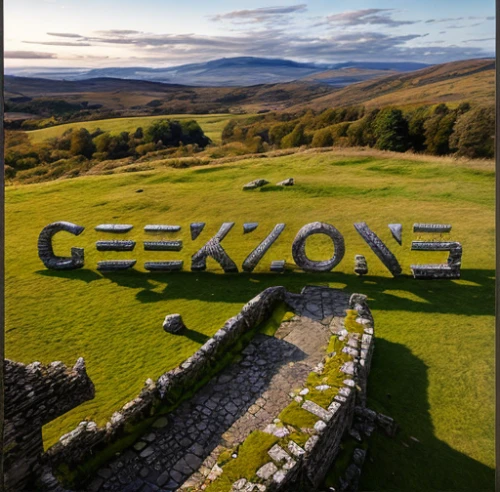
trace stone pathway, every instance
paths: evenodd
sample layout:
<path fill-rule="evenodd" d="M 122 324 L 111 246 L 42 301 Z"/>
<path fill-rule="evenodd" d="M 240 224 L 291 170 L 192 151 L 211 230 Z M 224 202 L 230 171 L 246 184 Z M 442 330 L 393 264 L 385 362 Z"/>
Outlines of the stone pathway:
<path fill-rule="evenodd" d="M 341 291 L 308 286 L 300 295 L 290 294 L 287 300 L 297 315 L 292 320 L 282 323 L 274 337 L 258 334 L 243 352 L 241 360 L 232 364 L 214 378 L 190 400 L 183 403 L 167 418 L 159 418 L 151 432 L 143 436 L 135 445 L 101 469 L 86 490 L 90 492 L 105 491 L 140 492 L 159 491 L 173 491 L 181 488 L 194 487 L 205 480 L 216 463 L 219 450 L 241 444 L 254 429 L 265 429 L 290 402 L 293 389 L 302 386 L 310 372 L 323 358 L 330 335 L 328 325 L 334 316 L 344 317 L 350 295 Z"/>

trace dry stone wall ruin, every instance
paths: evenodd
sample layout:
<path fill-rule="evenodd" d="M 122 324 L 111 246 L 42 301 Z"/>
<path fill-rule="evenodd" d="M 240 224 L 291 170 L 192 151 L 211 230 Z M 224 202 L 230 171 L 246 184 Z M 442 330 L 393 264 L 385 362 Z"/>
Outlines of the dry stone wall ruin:
<path fill-rule="evenodd" d="M 38 421 L 38 439 L 32 449 L 30 465 L 31 475 L 11 461 L 10 477 L 15 470 L 17 484 L 21 480 L 41 480 L 48 490 L 62 490 L 50 470 L 56 470 L 61 466 L 74 471 L 130 436 L 134 439 L 134 433 L 145 422 L 150 424 L 164 419 L 168 422 L 170 413 L 182 399 L 182 395 L 192 391 L 211 374 L 217 375 L 219 360 L 249 333 L 269 318 L 278 304 L 283 303 L 306 320 L 327 320 L 325 326 L 348 340 L 352 361 L 344 363 L 345 385 L 328 407 L 322 409 L 304 396 L 302 406 L 318 418 L 315 432 L 305 447 L 291 445 L 283 450 L 292 461 L 270 458 L 280 473 L 275 478 L 276 472 L 260 483 L 269 490 L 286 490 L 287 485 L 297 480 L 305 480 L 309 487 L 317 487 L 331 462 L 338 452 L 340 440 L 352 424 L 357 408 L 365 408 L 367 378 L 373 349 L 373 320 L 363 296 L 352 296 L 349 303 L 345 293 L 323 288 L 307 288 L 300 294 L 291 294 L 282 287 L 273 287 L 266 290 L 246 304 L 239 314 L 228 320 L 223 327 L 194 354 L 178 367 L 162 375 L 156 382 L 149 379 L 139 395 L 116 412 L 105 426 L 100 427 L 93 422 L 85 421 L 44 453 L 41 444 L 41 425 L 93 396 L 93 387 L 85 372 L 82 360 L 70 371 L 56 363 L 40 372 L 36 363 L 22 370 L 13 362 L 13 370 L 27 372 L 34 371 L 42 381 L 52 381 L 57 373 L 58 388 L 65 389 L 64 394 L 55 393 L 57 412 L 53 410 Z M 359 312 L 358 322 L 363 323 L 364 335 L 352 337 L 338 321 L 340 315 L 350 306 Z M 135 463 L 154 458 L 154 454 L 148 457 L 144 455 L 145 448 L 137 452 L 128 450 L 123 456 L 135 460 L 124 466 L 132 473 L 137 473 L 134 483 L 151 483 L 141 476 Z M 125 490 L 125 485 L 113 474 L 107 481 L 100 475 L 92 483 L 95 490 Z M 30 405 L 23 406 L 19 414 L 19 400 L 14 400 L 9 416 L 12 422 L 21 422 L 28 411 L 34 411 Z M 25 380 L 12 374 L 9 392 L 18 391 L 20 382 Z M 184 474 L 173 474 L 181 480 L 188 480 L 191 473 L 195 476 L 198 471 L 187 467 Z M 164 431 L 165 439 L 175 438 L 169 426 Z M 276 359 L 276 349 L 270 348 L 271 360 Z M 156 486 L 162 480 L 152 472 Z M 49 393 L 53 383 L 43 382 Z M 16 490 L 11 479 L 8 491 Z M 169 407 L 166 418 L 160 415 Z M 165 476 L 164 484 L 173 479 Z M 322 363 L 316 369 L 321 371 Z M 158 434 L 163 429 L 155 429 Z M 195 479 L 203 481 L 203 476 Z"/>

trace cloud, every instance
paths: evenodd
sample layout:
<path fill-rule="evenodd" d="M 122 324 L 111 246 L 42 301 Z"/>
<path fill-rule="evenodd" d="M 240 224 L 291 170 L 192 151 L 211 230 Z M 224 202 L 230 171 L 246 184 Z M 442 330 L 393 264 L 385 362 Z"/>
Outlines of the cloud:
<path fill-rule="evenodd" d="M 376 25 L 383 25 L 395 27 L 414 24 L 420 21 L 402 21 L 393 19 L 392 16 L 395 11 L 394 9 L 363 9 L 354 11 L 344 12 L 340 14 L 331 15 L 326 17 L 327 23 L 334 24 L 339 24 L 349 26 Z"/>
<path fill-rule="evenodd" d="M 52 53 L 45 53 L 29 51 L 6 51 L 3 56 L 7 59 L 53 59 L 57 58 L 57 55 Z"/>
<path fill-rule="evenodd" d="M 141 34 L 141 32 L 140 31 L 132 30 L 104 30 L 102 31 L 96 31 L 96 34 L 98 34 L 106 36 L 128 36 L 136 34 Z"/>
<path fill-rule="evenodd" d="M 480 42 L 493 41 L 497 38 L 494 37 L 491 37 L 487 38 L 471 39 L 462 41 L 462 43 Z"/>
<path fill-rule="evenodd" d="M 52 46 L 59 46 L 80 47 L 86 47 L 93 46 L 92 44 L 85 42 L 66 42 L 62 41 L 58 42 L 59 41 L 49 42 L 45 42 L 27 41 L 23 41 L 23 43 L 28 44 L 34 44 Z"/>
<path fill-rule="evenodd" d="M 69 38 L 82 38 L 83 36 L 73 33 L 47 33 L 47 35 L 51 36 Z"/>
<path fill-rule="evenodd" d="M 219 14 L 210 18 L 214 21 L 221 21 L 225 20 L 234 21 L 239 21 L 243 23 L 250 23 L 265 22 L 265 21 L 288 15 L 307 11 L 307 4 L 300 4 L 298 5 L 279 7 L 271 7 L 233 11 L 223 14 Z"/>
<path fill-rule="evenodd" d="M 482 21 L 481 23 L 470 25 L 464 25 L 459 27 L 474 27 L 481 24 L 483 22 L 489 20 L 493 20 L 496 18 L 494 17 L 484 17 L 470 16 L 466 18 L 464 17 L 448 18 L 432 19 L 426 20 L 425 23 L 429 24 L 433 24 L 449 22 L 454 22 L 468 20 L 477 20 Z"/>
<path fill-rule="evenodd" d="M 302 35 L 285 28 L 270 27 L 265 29 L 257 29 L 242 31 L 230 35 L 208 36 L 193 34 L 161 34 L 141 33 L 124 36 L 95 36 L 88 38 L 88 42 L 102 46 L 128 46 L 130 50 L 129 60 L 135 59 L 159 65 L 192 63 L 225 57 L 244 56 L 252 56 L 272 58 L 285 58 L 301 61 L 330 63 L 355 60 L 400 61 L 413 61 L 435 63 L 468 58 L 491 56 L 493 54 L 481 48 L 471 46 L 463 47 L 427 43 L 425 47 L 413 45 L 428 34 L 407 34 L 395 35 L 373 30 L 353 31 L 344 30 L 323 34 L 312 31 Z"/>

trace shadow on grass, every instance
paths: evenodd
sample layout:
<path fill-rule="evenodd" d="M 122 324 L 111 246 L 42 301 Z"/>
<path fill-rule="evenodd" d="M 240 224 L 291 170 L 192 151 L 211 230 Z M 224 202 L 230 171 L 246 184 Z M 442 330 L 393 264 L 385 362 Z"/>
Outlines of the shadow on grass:
<path fill-rule="evenodd" d="M 187 328 L 186 328 L 181 332 L 180 336 L 186 337 L 195 342 L 201 345 L 205 344 L 210 338 L 210 337 L 194 330 Z"/>
<path fill-rule="evenodd" d="M 431 417 L 427 393 L 428 387 L 428 367 L 405 346 L 377 338 L 373 362 L 368 385 L 368 406 L 375 410 L 392 416 L 402 428 L 395 438 L 388 438 L 380 432 L 373 433 L 369 447 L 369 456 L 364 465 L 360 490 L 395 491 L 449 491 L 453 490 L 472 491 L 494 491 L 495 474 L 493 469 L 461 453 L 436 437 Z M 450 409 L 459 413 L 461 408 Z M 469 439 L 474 440 L 475 436 L 470 434 Z M 419 442 L 414 441 L 411 437 L 417 438 Z"/>
<path fill-rule="evenodd" d="M 47 270 L 41 270 L 34 272 L 37 274 L 48 277 L 52 277 L 65 278 L 73 280 L 81 280 L 87 283 L 90 283 L 97 280 L 101 280 L 102 276 L 92 270 L 83 269 L 77 270 L 63 271 L 51 270 L 45 269 Z"/>
<path fill-rule="evenodd" d="M 149 273 L 132 270 L 101 275 L 89 270 L 79 270 L 67 272 L 50 271 L 46 270 L 37 272 L 42 275 L 82 280 L 89 282 L 105 278 L 123 287 L 140 291 L 135 295 L 141 303 L 159 302 L 170 299 L 183 299 L 244 304 L 267 287 L 282 285 L 294 292 L 298 292 L 306 285 L 323 285 L 334 284 L 333 287 L 343 288 L 350 292 L 358 292 L 368 295 L 371 308 L 375 310 L 393 310 L 426 313 L 444 313 L 474 315 L 494 315 L 495 270 L 462 270 L 462 277 L 460 281 L 448 280 L 416 280 L 409 276 L 403 276 L 396 278 L 368 276 L 361 277 L 340 272 L 308 274 L 299 272 L 288 272 L 284 274 L 263 273 L 251 274 L 246 273 L 230 274 L 220 274 L 204 272 Z M 164 289 L 158 293 L 158 282 L 165 284 Z"/>

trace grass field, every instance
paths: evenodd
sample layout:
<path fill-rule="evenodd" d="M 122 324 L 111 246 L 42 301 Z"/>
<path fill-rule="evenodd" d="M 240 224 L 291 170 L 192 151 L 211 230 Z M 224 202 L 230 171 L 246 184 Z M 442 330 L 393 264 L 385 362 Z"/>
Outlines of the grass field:
<path fill-rule="evenodd" d="M 176 115 L 167 115 L 143 117 L 119 118 L 115 118 L 104 120 L 87 121 L 60 125 L 33 131 L 27 132 L 33 144 L 40 143 L 50 138 L 59 137 L 67 130 L 73 128 L 75 129 L 84 128 L 92 132 L 99 128 L 104 131 L 114 134 L 118 134 L 124 131 L 132 131 L 139 127 L 145 128 L 156 120 L 165 119 L 188 120 L 195 119 L 200 125 L 208 137 L 215 143 L 220 143 L 222 130 L 230 119 L 241 118 L 249 118 L 248 114 L 240 115 L 218 114 L 220 115 L 208 114 L 199 115 L 193 114 L 180 114 Z"/>
<path fill-rule="evenodd" d="M 327 152 L 244 160 L 225 165 L 185 169 L 170 168 L 9 187 L 6 199 L 6 356 L 23 362 L 60 360 L 71 365 L 82 355 L 96 387 L 96 397 L 43 429 L 47 445 L 88 417 L 102 424 L 115 410 L 138 393 L 147 377 L 155 378 L 190 355 L 251 297 L 270 285 L 283 285 L 296 292 L 309 282 L 367 294 L 375 318 L 377 339 L 369 387 L 369 406 L 395 418 L 403 430 L 394 440 L 375 434 L 364 470 L 362 490 L 494 490 L 494 164 L 490 162 L 454 162 L 450 159 L 414 158 L 394 154 L 387 156 L 367 153 Z M 207 273 L 150 274 L 143 270 L 144 260 L 183 258 L 188 271 L 191 255 L 217 231 L 223 221 L 237 222 L 222 244 L 238 265 L 278 222 L 286 222 L 286 229 L 253 274 L 225 274 L 210 260 Z M 306 274 L 297 270 L 281 275 L 267 273 L 271 260 L 285 259 L 292 264 L 291 246 L 298 229 L 313 220 L 334 224 L 346 238 L 346 258 L 329 274 Z M 464 251 L 461 281 L 415 281 L 410 276 L 410 264 L 444 262 L 447 254 L 410 252 L 411 241 L 420 237 L 411 231 L 413 222 L 452 223 L 452 233 L 444 236 L 462 242 Z M 85 247 L 86 269 L 64 273 L 45 270 L 36 253 L 37 235 L 46 224 L 58 220 L 70 221 L 87 227 L 79 238 L 60 233 L 55 239 L 56 253 L 67 254 L 71 246 Z M 133 254 L 96 252 L 94 242 L 106 237 L 93 230 L 96 225 L 109 222 L 130 223 L 136 227 L 125 237 L 139 241 Z M 398 257 L 405 275 L 394 280 L 351 225 L 357 221 L 366 221 Z M 184 240 L 185 248 L 179 253 L 146 253 L 140 243 L 148 238 L 142 227 L 156 223 L 181 224 L 181 233 L 165 236 Z M 98 259 L 137 258 L 135 271 L 102 275 L 95 270 Z M 285 189 L 272 186 L 250 192 L 241 192 L 242 184 L 261 177 L 275 183 L 293 175 L 298 185 Z M 170 313 L 181 313 L 189 329 L 185 337 L 166 334 L 162 329 L 163 317 Z M 316 237 L 307 244 L 311 258 L 329 258 L 331 244 Z M 353 255 L 365 254 L 371 274 L 360 279 L 353 274 Z M 392 239 L 387 223 L 403 223 L 403 247 Z M 206 229 L 194 243 L 190 238 L 189 223 L 206 221 Z M 261 223 L 255 232 L 243 236 L 242 224 L 253 221 Z"/>

